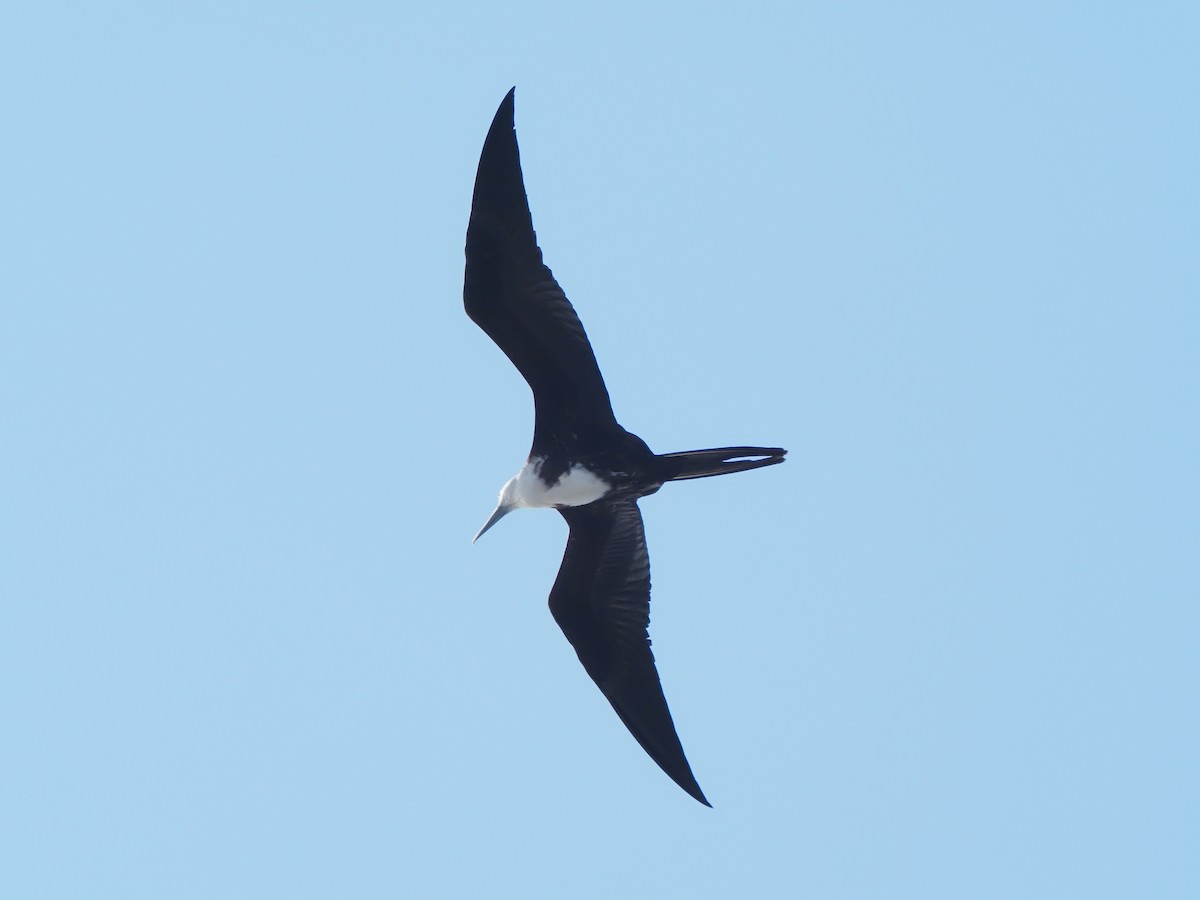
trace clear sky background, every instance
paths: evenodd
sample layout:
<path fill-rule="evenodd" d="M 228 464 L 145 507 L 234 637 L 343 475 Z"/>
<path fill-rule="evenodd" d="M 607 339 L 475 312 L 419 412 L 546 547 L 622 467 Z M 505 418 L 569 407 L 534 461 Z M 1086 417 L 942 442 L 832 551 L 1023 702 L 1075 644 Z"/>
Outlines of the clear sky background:
<path fill-rule="evenodd" d="M 1200 478 L 1200 102 L 1200 15 L 1195 4 L 112 3 L 7 4 L 0 20 L 0 891 L 11 898 L 773 897 L 858 898 L 1200 897 Z M 529 449 L 533 405 L 523 380 L 461 310 L 462 250 L 477 156 L 495 108 L 511 85 L 533 216 L 547 259 L 586 323 L 622 422 L 661 452 L 738 443 L 782 444 L 792 455 L 783 467 L 667 488 L 643 503 L 654 574 L 651 635 L 681 738 L 713 811 L 694 803 L 647 759 L 584 673 L 545 607 L 567 532 L 557 514 L 516 513 L 474 547 L 469 541 Z"/>

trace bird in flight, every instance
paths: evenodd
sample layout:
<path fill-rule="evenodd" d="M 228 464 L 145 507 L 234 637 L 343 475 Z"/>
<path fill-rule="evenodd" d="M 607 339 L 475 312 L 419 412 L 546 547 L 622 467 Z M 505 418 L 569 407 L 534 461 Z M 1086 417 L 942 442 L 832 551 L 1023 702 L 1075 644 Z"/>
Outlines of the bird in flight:
<path fill-rule="evenodd" d="M 516 508 L 556 508 L 569 524 L 569 539 L 549 600 L 550 611 L 587 671 L 641 747 L 689 796 L 710 807 L 686 759 L 662 689 L 648 637 L 650 582 L 648 554 L 638 499 L 658 491 L 664 483 L 734 473 L 784 462 L 784 448 L 743 446 L 658 454 L 617 422 L 594 353 L 577 314 L 545 263 L 536 239 L 523 180 L 514 123 L 514 87 L 500 104 L 485 140 L 478 166 L 465 247 L 464 303 L 467 314 L 499 346 L 529 384 L 535 399 L 535 424 L 531 450 L 524 466 L 500 491 L 498 505 L 475 539 Z"/>

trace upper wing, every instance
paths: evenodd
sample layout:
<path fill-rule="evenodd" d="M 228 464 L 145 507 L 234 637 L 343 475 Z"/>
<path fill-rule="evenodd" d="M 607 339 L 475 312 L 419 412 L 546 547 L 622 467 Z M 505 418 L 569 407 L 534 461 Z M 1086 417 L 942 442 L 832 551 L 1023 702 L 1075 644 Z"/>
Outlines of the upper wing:
<path fill-rule="evenodd" d="M 571 528 L 563 561 L 550 596 L 550 610 L 586 669 L 635 738 L 658 765 L 683 789 L 703 804 L 709 805 L 694 777 L 679 740 L 659 680 L 648 637 L 650 583 L 648 556 L 640 512 L 634 500 L 620 499 L 609 501 L 601 500 L 585 506 L 559 509 Z"/>
<path fill-rule="evenodd" d="M 511 90 L 499 107 L 486 138 L 478 166 L 465 251 L 464 305 L 469 316 L 488 334 L 518 368 L 534 392 L 538 419 L 534 430 L 547 436 L 559 429 L 567 431 L 616 425 L 606 387 L 580 320 L 543 260 L 533 228 L 523 181 L 514 124 L 514 94 Z"/>

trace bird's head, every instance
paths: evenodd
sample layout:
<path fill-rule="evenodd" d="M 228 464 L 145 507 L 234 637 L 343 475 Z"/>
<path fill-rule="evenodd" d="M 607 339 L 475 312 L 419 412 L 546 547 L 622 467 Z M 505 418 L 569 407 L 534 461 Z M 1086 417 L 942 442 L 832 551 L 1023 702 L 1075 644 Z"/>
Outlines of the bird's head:
<path fill-rule="evenodd" d="M 473 543 L 512 510 L 524 505 L 520 502 L 517 486 L 519 474 L 509 480 L 500 491 L 497 506 L 490 517 L 473 539 Z"/>

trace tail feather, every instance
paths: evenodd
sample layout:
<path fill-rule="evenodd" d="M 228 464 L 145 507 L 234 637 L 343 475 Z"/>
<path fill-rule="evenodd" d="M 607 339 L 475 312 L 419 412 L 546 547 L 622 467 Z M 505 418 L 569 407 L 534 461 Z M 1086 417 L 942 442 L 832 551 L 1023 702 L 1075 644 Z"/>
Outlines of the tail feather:
<path fill-rule="evenodd" d="M 783 462 L 787 451 L 781 448 L 747 447 L 743 446 L 679 452 L 659 455 L 658 459 L 664 468 L 664 481 L 686 480 L 734 473 L 776 464 Z"/>

